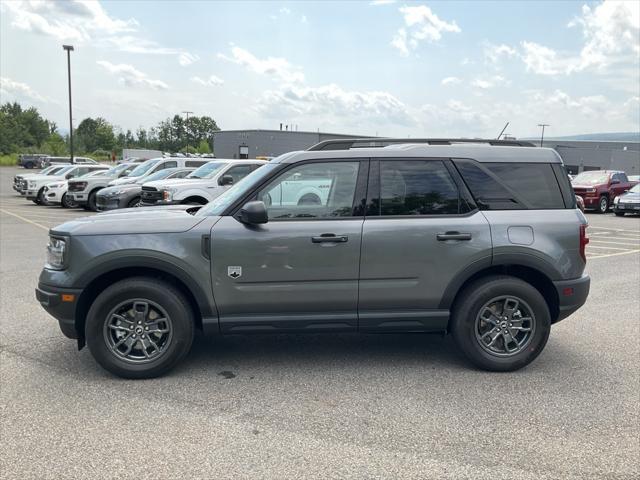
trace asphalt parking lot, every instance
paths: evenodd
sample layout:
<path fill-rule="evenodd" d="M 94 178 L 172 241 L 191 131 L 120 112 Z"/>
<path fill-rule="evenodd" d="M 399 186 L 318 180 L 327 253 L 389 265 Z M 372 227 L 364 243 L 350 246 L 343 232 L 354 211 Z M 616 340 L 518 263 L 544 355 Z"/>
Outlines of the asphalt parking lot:
<path fill-rule="evenodd" d="M 34 298 L 34 288 L 44 260 L 48 228 L 87 212 L 37 206 L 15 195 L 10 185 L 17 168 L 0 168 L 0 269 L 2 282 L 0 332 L 0 475 L 4 479 L 23 478 L 322 478 L 627 479 L 640 478 L 640 217 L 589 214 L 588 270 L 592 277 L 591 293 L 586 306 L 554 327 L 545 351 L 533 364 L 518 372 L 498 374 L 472 370 L 457 353 L 450 338 L 422 335 L 333 335 L 196 338 L 190 357 L 166 377 L 145 381 L 123 381 L 99 369 L 86 349 L 78 353 L 75 343 L 63 337 L 55 320 L 45 313 Z"/>

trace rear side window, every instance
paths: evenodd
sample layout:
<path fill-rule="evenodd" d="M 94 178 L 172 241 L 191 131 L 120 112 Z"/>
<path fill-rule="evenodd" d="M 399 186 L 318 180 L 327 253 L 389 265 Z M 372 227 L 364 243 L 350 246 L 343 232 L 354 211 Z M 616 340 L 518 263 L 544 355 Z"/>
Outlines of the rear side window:
<path fill-rule="evenodd" d="M 201 166 L 206 163 L 208 162 L 204 161 L 198 161 L 192 160 L 188 160 L 185 162 L 185 166 L 189 168 L 196 168 Z"/>
<path fill-rule="evenodd" d="M 469 211 L 467 204 L 460 196 L 457 186 L 442 161 L 426 160 L 387 161 L 381 160 L 380 165 L 380 215 L 385 216 L 442 215 L 447 215 L 465 213 Z"/>
<path fill-rule="evenodd" d="M 550 164 L 542 163 L 480 163 L 470 160 L 455 160 L 455 164 L 481 209 L 488 210 L 537 209 L 564 209 L 565 205 L 556 177 Z"/>

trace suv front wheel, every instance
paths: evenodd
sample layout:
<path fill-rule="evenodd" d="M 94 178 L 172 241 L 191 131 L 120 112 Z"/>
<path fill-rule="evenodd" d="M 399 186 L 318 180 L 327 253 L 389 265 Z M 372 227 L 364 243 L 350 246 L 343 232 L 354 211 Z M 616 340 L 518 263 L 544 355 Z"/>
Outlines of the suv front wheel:
<path fill-rule="evenodd" d="M 515 277 L 503 276 L 493 276 L 475 281 L 462 292 L 453 310 L 451 330 L 457 345 L 471 362 L 481 369 L 493 371 L 514 371 L 531 363 L 541 352 L 546 344 L 550 331 L 550 316 L 548 306 L 539 291 L 529 284 Z"/>
<path fill-rule="evenodd" d="M 602 195 L 599 200 L 597 213 L 606 214 L 609 208 L 609 200 L 608 196 L 604 195 Z"/>
<path fill-rule="evenodd" d="M 105 289 L 94 301 L 88 313 L 85 331 L 87 344 L 96 361 L 104 368 L 114 374 L 126 378 L 153 378 L 164 374 L 176 365 L 190 350 L 194 334 L 194 323 L 192 310 L 185 296 L 171 285 L 159 280 L 142 277 L 121 280 Z"/>

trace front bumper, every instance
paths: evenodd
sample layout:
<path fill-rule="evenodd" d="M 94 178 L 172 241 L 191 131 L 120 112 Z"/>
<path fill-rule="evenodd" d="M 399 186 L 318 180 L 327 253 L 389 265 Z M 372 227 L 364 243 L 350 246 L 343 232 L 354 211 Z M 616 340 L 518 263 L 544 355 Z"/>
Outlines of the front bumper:
<path fill-rule="evenodd" d="M 618 203 L 613 206 L 614 212 L 635 213 L 640 213 L 640 202 L 632 203 L 627 203 L 618 202 Z"/>
<path fill-rule="evenodd" d="M 97 194 L 96 201 L 96 206 L 99 211 L 105 211 L 119 209 L 123 208 L 127 208 L 129 199 L 120 196 L 114 197 L 105 197 Z"/>
<path fill-rule="evenodd" d="M 595 196 L 587 195 L 582 193 L 578 194 L 578 192 L 576 195 L 581 197 L 584 201 L 585 209 L 594 209 L 598 208 L 600 199 L 599 196 Z"/>
<path fill-rule="evenodd" d="M 553 282 L 558 294 L 559 302 L 559 312 L 558 317 L 554 323 L 566 318 L 579 309 L 585 303 L 589 293 L 590 287 L 590 277 L 584 274 L 581 278 L 563 281 L 557 281 Z"/>
<path fill-rule="evenodd" d="M 44 194 L 47 201 L 47 202 L 54 203 L 61 203 L 63 194 L 64 195 L 65 191 L 58 189 L 46 189 Z"/>
<path fill-rule="evenodd" d="M 82 289 L 76 289 L 59 288 L 39 283 L 35 291 L 37 299 L 45 310 L 51 315 L 58 320 L 60 329 L 65 336 L 72 339 L 78 339 L 80 335 L 76 328 L 76 308 Z"/>

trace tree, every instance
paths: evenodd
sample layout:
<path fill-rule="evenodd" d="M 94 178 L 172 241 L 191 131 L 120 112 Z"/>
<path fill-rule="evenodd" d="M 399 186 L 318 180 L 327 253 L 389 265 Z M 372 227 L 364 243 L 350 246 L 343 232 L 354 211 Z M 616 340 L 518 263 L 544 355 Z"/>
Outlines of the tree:
<path fill-rule="evenodd" d="M 0 151 L 3 153 L 12 153 L 26 148 L 39 147 L 46 140 L 50 133 L 49 128 L 49 123 L 41 117 L 37 110 L 33 107 L 25 110 L 16 102 L 12 103 L 6 103 L 0 107 Z"/>
<path fill-rule="evenodd" d="M 66 143 L 62 136 L 55 132 L 52 132 L 44 143 L 42 147 L 42 153 L 46 153 L 55 156 L 62 156 L 68 154 L 68 151 Z"/>
<path fill-rule="evenodd" d="M 209 144 L 207 140 L 203 139 L 198 145 L 197 149 L 197 153 L 203 153 L 201 154 L 207 153 L 211 153 L 211 149 Z"/>
<path fill-rule="evenodd" d="M 114 133 L 113 126 L 103 118 L 99 117 L 93 119 L 89 117 L 82 120 L 75 131 L 78 144 L 80 151 L 91 152 L 98 150 L 105 150 L 109 151 L 113 149 L 116 144 L 116 139 Z"/>

